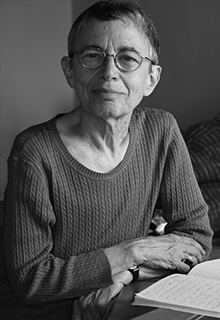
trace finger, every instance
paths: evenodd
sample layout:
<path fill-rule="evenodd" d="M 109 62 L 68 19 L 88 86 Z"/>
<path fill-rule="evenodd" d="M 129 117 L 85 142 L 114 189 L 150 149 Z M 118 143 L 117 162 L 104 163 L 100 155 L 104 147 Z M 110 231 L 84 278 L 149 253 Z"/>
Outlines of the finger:
<path fill-rule="evenodd" d="M 206 254 L 202 246 L 195 240 L 189 237 L 182 237 L 184 243 L 186 243 L 186 244 L 191 246 L 197 249 L 197 252 L 198 250 L 201 256 L 202 256 Z"/>
<path fill-rule="evenodd" d="M 186 246 L 188 247 L 185 247 L 183 251 L 183 252 L 188 256 L 184 258 L 187 259 L 189 254 L 190 257 L 192 257 L 194 263 L 195 262 L 202 262 L 203 260 L 203 256 L 202 256 L 200 251 L 197 250 L 197 248 L 190 246 Z"/>
<path fill-rule="evenodd" d="M 91 293 L 86 296 L 81 297 L 78 299 L 78 303 L 81 311 L 83 315 L 83 319 L 86 320 L 92 320 L 96 319 L 97 320 L 101 320 L 102 318 L 102 314 L 100 311 L 99 305 L 98 305 L 97 301 L 99 297 L 99 295 L 106 289 L 100 289 L 96 291 Z"/>
<path fill-rule="evenodd" d="M 170 234 L 171 235 L 166 235 L 167 239 L 173 240 L 173 242 L 176 246 L 176 248 L 178 248 L 184 252 L 189 254 L 193 256 L 200 262 L 202 262 L 204 259 L 205 252 L 201 245 L 195 240 L 192 238 L 185 236 L 181 236 Z"/>
<path fill-rule="evenodd" d="M 83 318 L 77 303 L 77 301 L 74 301 L 73 306 L 73 311 L 71 316 L 71 320 L 83 320 Z"/>
<path fill-rule="evenodd" d="M 109 305 L 109 304 L 114 297 L 121 291 L 124 286 L 124 284 L 120 282 L 118 282 L 104 289 L 96 300 L 95 302 L 97 307 L 97 308 L 102 316 L 102 318 L 105 314 Z"/>
<path fill-rule="evenodd" d="M 191 267 L 182 261 L 180 261 L 177 265 L 177 271 L 179 271 L 181 273 L 188 273 L 191 269 Z"/>
<path fill-rule="evenodd" d="M 83 317 L 81 318 L 84 320 L 90 320 L 94 319 L 92 315 L 91 307 L 92 303 L 92 298 L 94 294 L 95 293 L 91 293 L 86 296 L 82 296 L 77 300 L 79 309 Z M 99 319 L 98 317 L 97 319 Z"/>
<path fill-rule="evenodd" d="M 73 312 L 72 315 L 71 320 L 83 320 L 83 319 L 80 313 L 76 312 Z"/>
<path fill-rule="evenodd" d="M 191 267 L 192 267 L 193 263 L 194 265 L 193 257 L 189 255 L 188 256 L 187 258 L 183 260 L 183 262 Z"/>
<path fill-rule="evenodd" d="M 180 272 L 189 272 L 194 266 L 198 264 L 198 260 L 193 256 L 186 253 L 185 254 L 185 258 L 181 260 L 181 262 L 177 264 L 177 270 Z"/>
<path fill-rule="evenodd" d="M 102 315 L 98 306 L 97 305 L 96 300 L 97 294 L 97 290 L 91 297 L 90 303 L 87 309 L 90 315 L 93 320 L 95 319 L 100 320 L 102 319 Z M 90 318 L 88 318 L 88 320 L 90 320 Z M 87 317 L 86 319 L 87 320 Z"/>
<path fill-rule="evenodd" d="M 177 270 L 184 273 L 188 272 L 190 269 L 189 263 L 187 264 L 183 262 L 187 260 L 193 260 L 193 263 L 197 265 L 198 261 L 196 257 L 184 251 L 182 251 L 182 247 L 176 246 L 173 247 L 169 249 L 171 250 L 164 250 L 164 251 L 160 257 L 160 261 L 156 260 L 155 261 L 159 262 L 161 267 L 165 269 Z"/>

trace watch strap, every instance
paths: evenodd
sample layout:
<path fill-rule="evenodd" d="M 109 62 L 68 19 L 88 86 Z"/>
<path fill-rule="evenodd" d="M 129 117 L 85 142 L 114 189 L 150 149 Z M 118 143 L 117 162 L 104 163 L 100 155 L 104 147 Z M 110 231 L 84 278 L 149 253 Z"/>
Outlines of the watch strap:
<path fill-rule="evenodd" d="M 133 281 L 136 281 L 139 277 L 139 266 L 135 266 L 128 269 L 128 271 L 132 274 L 133 278 L 132 282 Z"/>

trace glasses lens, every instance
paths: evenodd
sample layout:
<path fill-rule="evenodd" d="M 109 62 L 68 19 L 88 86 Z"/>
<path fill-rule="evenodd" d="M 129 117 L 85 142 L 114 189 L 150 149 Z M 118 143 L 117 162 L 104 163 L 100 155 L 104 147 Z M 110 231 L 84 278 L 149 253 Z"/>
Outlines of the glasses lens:
<path fill-rule="evenodd" d="M 100 66 L 103 62 L 105 58 L 103 52 L 100 50 L 95 49 L 91 48 L 87 48 L 89 49 L 85 49 L 79 53 L 79 59 L 83 66 L 87 68 L 94 69 Z"/>
<path fill-rule="evenodd" d="M 133 51 L 120 51 L 116 56 L 116 61 L 119 68 L 125 71 L 130 72 L 136 70 L 140 65 L 142 61 L 142 59 L 140 55 L 137 52 Z"/>

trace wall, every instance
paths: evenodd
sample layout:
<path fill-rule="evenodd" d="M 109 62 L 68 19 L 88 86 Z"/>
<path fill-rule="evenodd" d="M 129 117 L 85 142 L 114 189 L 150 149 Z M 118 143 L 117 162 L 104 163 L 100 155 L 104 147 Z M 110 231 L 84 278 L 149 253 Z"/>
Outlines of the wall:
<path fill-rule="evenodd" d="M 60 58 L 66 54 L 66 37 L 70 27 L 72 19 L 77 17 L 84 9 L 95 2 L 91 0 L 1 0 L 1 50 L 0 61 L 1 65 L 0 102 L 1 118 L 0 153 L 0 197 L 2 197 L 6 182 L 6 161 L 16 134 L 27 127 L 50 118 L 57 113 L 67 111 L 76 105 L 74 95 L 65 82 L 60 66 Z M 219 88 L 220 80 L 220 22 L 219 18 L 220 6 L 220 0 L 138 0 L 141 5 L 154 21 L 161 39 L 161 49 L 160 63 L 163 68 L 161 82 L 152 95 L 143 101 L 143 105 L 165 109 L 173 113 L 182 129 L 186 129 L 190 125 L 198 121 L 213 118 L 219 111 L 220 92 Z"/>
<path fill-rule="evenodd" d="M 157 27 L 161 42 L 161 53 L 160 62 L 163 68 L 161 82 L 156 90 L 146 103 L 152 106 L 168 110 L 175 115 L 181 128 L 185 129 L 190 125 L 200 121 L 213 118 L 220 110 L 220 21 L 219 17 L 220 11 L 220 0 L 150 0 L 143 0 L 139 2 L 146 8 L 145 10 L 150 13 Z"/>
<path fill-rule="evenodd" d="M 69 110 L 73 104 L 73 95 L 72 91 L 68 86 L 62 72 L 60 65 L 60 60 L 63 55 L 66 55 L 66 39 L 72 22 L 71 11 L 71 0 L 1 0 L 1 53 L 0 57 L 1 67 L 0 100 L 1 120 L 0 127 L 1 131 L 0 138 L 1 165 L 0 178 L 0 197 L 2 198 L 6 182 L 6 162 L 14 139 L 17 134 L 29 126 L 46 120 L 52 117 L 57 113 Z"/>

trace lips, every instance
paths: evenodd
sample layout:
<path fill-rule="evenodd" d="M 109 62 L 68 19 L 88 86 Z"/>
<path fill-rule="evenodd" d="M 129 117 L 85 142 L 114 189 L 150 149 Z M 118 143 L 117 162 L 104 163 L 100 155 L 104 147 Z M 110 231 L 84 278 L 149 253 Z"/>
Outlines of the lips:
<path fill-rule="evenodd" d="M 121 95 L 119 94 L 124 94 L 124 93 L 117 90 L 112 89 L 100 88 L 98 89 L 92 90 L 94 93 L 102 95 L 102 94 L 105 95 L 106 93 L 106 95 L 110 94 L 109 95 L 113 94 L 114 96 L 114 94 Z"/>

